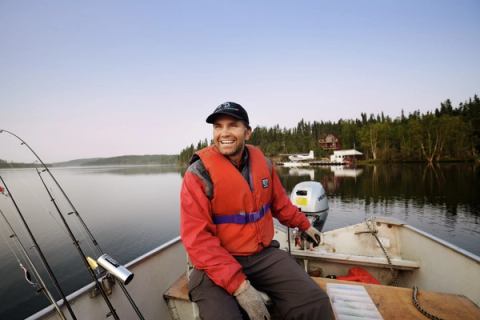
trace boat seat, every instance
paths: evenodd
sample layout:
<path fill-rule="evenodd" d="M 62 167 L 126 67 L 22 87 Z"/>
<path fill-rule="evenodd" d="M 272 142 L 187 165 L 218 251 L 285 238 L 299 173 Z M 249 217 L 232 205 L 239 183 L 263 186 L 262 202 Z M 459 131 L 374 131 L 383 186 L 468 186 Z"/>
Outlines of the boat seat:
<path fill-rule="evenodd" d="M 400 258 L 391 258 L 391 266 L 385 257 L 374 257 L 348 254 L 334 253 L 313 253 L 302 250 L 292 250 L 292 254 L 298 259 L 308 259 L 313 261 L 317 260 L 319 261 L 364 266 L 368 266 L 382 268 L 391 268 L 399 270 L 414 270 L 420 268 L 419 262 Z"/>
<path fill-rule="evenodd" d="M 166 300 L 171 299 L 176 299 L 184 301 L 190 301 L 188 293 L 188 282 L 187 278 L 186 273 L 184 273 L 174 282 L 164 294 L 164 297 Z"/>
<path fill-rule="evenodd" d="M 171 299 L 176 299 L 186 301 L 190 301 L 188 294 L 188 281 L 186 275 L 186 273 L 183 273 L 168 289 L 164 294 L 164 297 L 166 300 Z"/>

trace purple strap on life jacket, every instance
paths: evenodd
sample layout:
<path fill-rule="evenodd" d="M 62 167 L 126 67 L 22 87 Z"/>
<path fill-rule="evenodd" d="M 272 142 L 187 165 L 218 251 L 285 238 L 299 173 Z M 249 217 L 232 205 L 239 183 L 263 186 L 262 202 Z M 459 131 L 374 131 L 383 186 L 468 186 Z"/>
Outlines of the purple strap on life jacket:
<path fill-rule="evenodd" d="M 259 211 L 248 213 L 242 213 L 230 215 L 221 215 L 213 214 L 213 222 L 216 224 L 224 224 L 228 223 L 241 224 L 245 224 L 255 222 L 261 219 L 270 208 L 270 202 L 262 207 Z"/>

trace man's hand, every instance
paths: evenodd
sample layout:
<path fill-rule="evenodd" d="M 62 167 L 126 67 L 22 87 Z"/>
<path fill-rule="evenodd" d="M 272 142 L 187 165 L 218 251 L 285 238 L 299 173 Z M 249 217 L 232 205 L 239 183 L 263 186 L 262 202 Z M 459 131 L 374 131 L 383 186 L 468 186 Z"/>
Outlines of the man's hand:
<path fill-rule="evenodd" d="M 322 233 L 312 226 L 310 226 L 305 232 L 309 241 L 314 243 L 314 246 L 318 246 L 321 243 Z"/>
<path fill-rule="evenodd" d="M 249 281 L 246 279 L 234 293 L 235 298 L 239 304 L 245 311 L 248 315 L 251 320 L 271 320 L 270 315 L 267 309 L 260 293 L 252 286 L 251 286 Z"/>

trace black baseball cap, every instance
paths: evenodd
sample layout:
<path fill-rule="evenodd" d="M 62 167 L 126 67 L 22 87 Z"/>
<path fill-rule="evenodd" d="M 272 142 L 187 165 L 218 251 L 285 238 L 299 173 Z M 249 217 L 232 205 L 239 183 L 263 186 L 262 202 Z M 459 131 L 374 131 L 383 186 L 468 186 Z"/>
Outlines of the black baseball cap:
<path fill-rule="evenodd" d="M 206 122 L 212 124 L 217 116 L 220 115 L 228 115 L 243 121 L 249 126 L 249 120 L 248 115 L 246 111 L 241 105 L 234 102 L 225 102 L 218 106 L 214 111 L 214 112 L 207 117 Z"/>

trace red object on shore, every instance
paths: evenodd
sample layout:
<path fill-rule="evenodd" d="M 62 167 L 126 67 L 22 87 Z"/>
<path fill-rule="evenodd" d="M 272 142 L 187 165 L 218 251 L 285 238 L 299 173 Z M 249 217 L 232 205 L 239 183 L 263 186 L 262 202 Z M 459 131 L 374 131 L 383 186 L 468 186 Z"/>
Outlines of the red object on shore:
<path fill-rule="evenodd" d="M 347 275 L 345 276 L 337 276 L 336 279 L 339 280 L 353 281 L 357 282 L 373 284 L 380 284 L 380 282 L 375 278 L 366 270 L 362 268 L 356 267 L 352 268 L 350 268 Z"/>
<path fill-rule="evenodd" d="M 0 193 L 4 193 L 5 189 L 1 186 L 0 187 Z"/>

